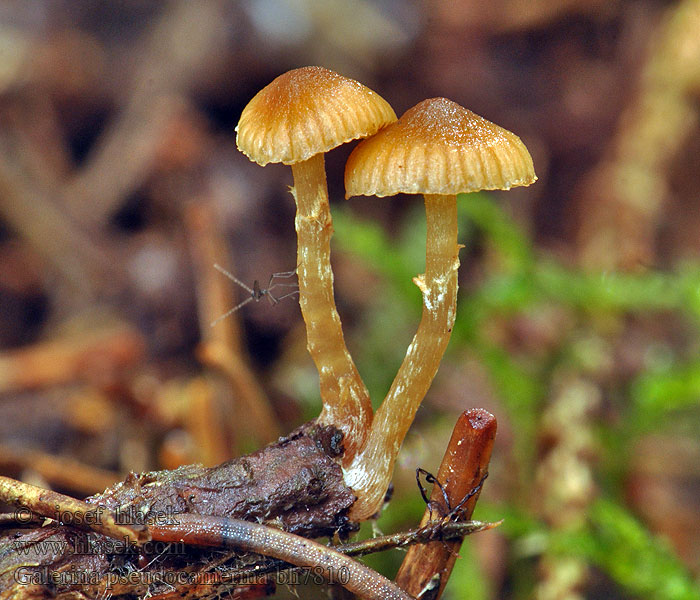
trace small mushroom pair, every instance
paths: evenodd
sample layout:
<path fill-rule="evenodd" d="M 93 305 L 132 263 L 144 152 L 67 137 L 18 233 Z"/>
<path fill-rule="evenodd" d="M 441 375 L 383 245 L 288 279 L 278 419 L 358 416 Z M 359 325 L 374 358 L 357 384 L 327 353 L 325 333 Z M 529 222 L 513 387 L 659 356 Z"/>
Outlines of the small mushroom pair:
<path fill-rule="evenodd" d="M 486 189 L 501 189 L 530 184 L 536 179 L 530 154 L 517 136 L 444 98 L 427 99 L 406 112 L 399 120 L 386 101 L 361 84 L 320 67 L 305 67 L 283 74 L 258 93 L 244 109 L 237 128 L 237 145 L 246 156 L 262 165 L 275 161 L 292 165 L 294 180 L 293 194 L 297 205 L 298 271 L 301 310 L 306 325 L 309 351 L 318 369 L 323 407 L 318 423 L 335 426 L 344 433 L 343 466 L 346 484 L 358 495 L 349 517 L 358 522 L 379 510 L 392 475 L 395 459 L 414 416 L 434 377 L 449 340 L 455 317 L 458 283 L 457 194 Z M 424 194 L 427 220 L 426 272 L 414 279 L 423 294 L 423 312 L 421 322 L 388 394 L 374 416 L 366 388 L 345 345 L 340 319 L 334 303 L 330 250 L 332 227 L 324 165 L 324 153 L 350 140 L 364 137 L 348 158 L 345 175 L 346 197 L 361 195 L 391 196 L 399 193 Z"/>

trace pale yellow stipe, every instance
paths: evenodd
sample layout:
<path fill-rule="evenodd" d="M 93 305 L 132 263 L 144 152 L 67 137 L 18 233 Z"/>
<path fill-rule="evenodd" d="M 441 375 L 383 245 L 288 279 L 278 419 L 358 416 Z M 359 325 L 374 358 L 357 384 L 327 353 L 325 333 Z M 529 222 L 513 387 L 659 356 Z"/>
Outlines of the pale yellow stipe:
<path fill-rule="evenodd" d="M 323 406 L 318 422 L 325 425 L 334 425 L 344 433 L 345 456 L 349 460 L 364 442 L 372 420 L 372 409 L 368 392 L 346 347 L 340 319 L 335 304 L 333 290 L 333 276 L 330 260 L 330 242 L 333 231 L 328 199 L 323 154 L 317 154 L 306 161 L 292 165 L 294 180 L 293 194 L 297 205 L 297 213 L 295 221 L 298 243 L 297 273 L 300 293 L 299 300 L 307 331 L 307 347 L 319 371 L 320 389 Z"/>
<path fill-rule="evenodd" d="M 243 110 L 237 129 L 237 147 L 251 159 L 262 165 L 275 161 L 291 165 L 294 177 L 293 193 L 297 206 L 296 226 L 298 241 L 298 277 L 302 315 L 306 324 L 309 350 L 319 372 L 322 409 L 318 422 L 323 425 L 333 425 L 344 433 L 343 465 L 349 463 L 369 432 L 372 416 L 372 408 L 367 390 L 346 347 L 333 292 L 333 277 L 330 261 L 330 241 L 333 230 L 328 198 L 323 153 L 351 140 L 372 135 L 383 126 L 396 120 L 395 112 L 384 99 L 362 84 L 321 67 L 310 66 L 292 70 L 278 77 L 258 93 Z"/>
<path fill-rule="evenodd" d="M 508 189 L 513 186 L 528 185 L 536 179 L 531 156 L 519 137 L 445 98 L 433 98 L 422 102 L 410 109 L 397 121 L 359 144 L 348 158 L 345 175 L 346 196 L 361 195 L 391 196 L 399 193 L 424 194 L 427 220 L 426 273 L 414 279 L 423 294 L 423 310 L 421 322 L 385 400 L 376 412 L 366 444 L 345 469 L 345 480 L 358 497 L 350 512 L 350 518 L 357 521 L 368 518 L 381 507 L 402 442 L 437 371 L 454 325 L 458 284 L 458 259 L 456 194 L 486 189 Z"/>
<path fill-rule="evenodd" d="M 425 195 L 428 243 L 425 274 L 414 279 L 423 294 L 423 310 L 420 324 L 401 366 L 385 399 L 375 414 L 370 434 L 365 445 L 345 470 L 345 480 L 359 498 L 351 508 L 350 518 L 357 521 L 365 520 L 380 508 L 393 471 L 394 464 L 403 440 L 436 373 L 449 340 L 455 319 L 458 284 L 457 210 L 455 196 Z"/>

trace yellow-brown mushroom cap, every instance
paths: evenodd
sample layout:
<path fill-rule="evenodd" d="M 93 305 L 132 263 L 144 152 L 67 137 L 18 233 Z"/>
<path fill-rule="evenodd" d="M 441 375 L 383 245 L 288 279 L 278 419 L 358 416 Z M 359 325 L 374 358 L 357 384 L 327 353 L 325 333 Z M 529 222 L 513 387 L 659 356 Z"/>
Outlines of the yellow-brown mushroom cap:
<path fill-rule="evenodd" d="M 253 161 L 263 165 L 278 162 L 289 164 L 301 162 L 319 153 L 326 152 L 348 141 L 374 134 L 382 127 L 396 120 L 396 115 L 390 105 L 376 93 L 358 82 L 321 67 L 311 67 L 298 68 L 279 76 L 257 94 L 244 109 L 236 129 L 238 148 Z"/>
<path fill-rule="evenodd" d="M 407 111 L 398 121 L 388 126 L 374 136 L 358 144 L 348 159 L 345 172 L 346 197 L 361 195 L 390 196 L 398 193 L 453 194 L 529 185 L 536 180 L 532 159 L 527 149 L 519 137 L 453 102 L 444 98 L 436 98 L 423 101 Z"/>

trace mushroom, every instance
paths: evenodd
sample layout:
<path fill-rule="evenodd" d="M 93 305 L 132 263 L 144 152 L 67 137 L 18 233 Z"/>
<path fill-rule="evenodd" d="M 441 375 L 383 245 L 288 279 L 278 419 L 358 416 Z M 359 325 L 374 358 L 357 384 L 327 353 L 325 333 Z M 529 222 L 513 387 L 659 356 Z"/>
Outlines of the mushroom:
<path fill-rule="evenodd" d="M 348 158 L 345 174 L 346 197 L 361 195 L 390 196 L 399 193 L 424 194 L 427 221 L 426 264 L 425 274 L 413 279 L 424 297 L 421 322 L 389 391 L 374 417 L 368 440 L 345 469 L 345 481 L 359 497 L 351 509 L 350 518 L 363 521 L 379 509 L 390 481 L 395 460 L 410 424 L 437 371 L 451 334 L 455 318 L 458 283 L 457 194 L 481 190 L 502 189 L 531 184 L 536 180 L 531 155 L 517 136 L 447 99 L 435 98 L 423 101 L 406 112 L 399 120 L 358 145 Z"/>
<path fill-rule="evenodd" d="M 330 260 L 330 239 L 333 232 L 325 172 L 324 153 L 348 141 L 374 134 L 382 127 L 396 120 L 395 112 L 384 99 L 360 83 L 321 67 L 305 67 L 290 71 L 278 77 L 258 93 L 243 110 L 237 128 L 237 146 L 249 158 L 263 166 L 273 161 L 291 165 L 294 181 L 292 191 L 297 207 L 295 223 L 298 240 L 297 266 L 301 309 L 307 331 L 307 346 L 320 375 L 320 390 L 323 406 L 318 422 L 323 425 L 333 425 L 344 433 L 344 464 L 350 460 L 367 435 L 372 418 L 372 409 L 368 392 L 346 347 L 333 293 L 333 277 Z"/>

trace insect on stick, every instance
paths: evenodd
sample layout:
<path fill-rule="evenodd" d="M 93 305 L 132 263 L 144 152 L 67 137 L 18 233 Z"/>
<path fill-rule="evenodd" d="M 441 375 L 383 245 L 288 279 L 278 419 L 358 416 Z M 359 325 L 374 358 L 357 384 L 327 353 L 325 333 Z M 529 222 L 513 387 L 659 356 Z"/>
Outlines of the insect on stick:
<path fill-rule="evenodd" d="M 427 482 L 435 484 L 421 523 L 422 528 L 430 525 L 435 507 L 440 517 L 436 524 L 466 520 L 470 518 L 487 473 L 491 452 L 496 434 L 497 424 L 495 417 L 483 409 L 471 409 L 461 414 L 455 427 L 437 476 L 424 473 Z M 437 600 L 442 593 L 449 577 L 461 544 L 461 538 L 448 542 L 431 542 L 423 546 L 415 546 L 409 549 L 396 577 L 396 583 L 411 595 L 424 599 Z M 428 499 L 419 480 L 420 470 L 416 473 L 421 495 Z"/>
<path fill-rule="evenodd" d="M 211 326 L 215 325 L 222 320 L 226 318 L 253 300 L 259 302 L 263 297 L 267 297 L 271 305 L 275 305 L 280 301 L 295 294 L 299 293 L 298 288 L 292 291 L 279 296 L 272 295 L 272 290 L 276 288 L 287 287 L 297 287 L 297 284 L 291 283 L 273 282 L 277 279 L 285 279 L 296 275 L 297 269 L 286 272 L 273 273 L 270 278 L 266 287 L 261 288 L 258 280 L 254 280 L 252 288 L 237 278 L 218 264 L 213 264 L 216 269 L 242 288 L 249 293 L 248 297 L 212 322 Z"/>

